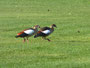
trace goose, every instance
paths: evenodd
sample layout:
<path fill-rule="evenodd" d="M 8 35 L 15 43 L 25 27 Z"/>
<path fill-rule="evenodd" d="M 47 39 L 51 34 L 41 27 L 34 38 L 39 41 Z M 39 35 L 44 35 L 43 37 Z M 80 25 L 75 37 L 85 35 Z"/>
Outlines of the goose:
<path fill-rule="evenodd" d="M 40 26 L 39 25 L 35 25 L 33 28 L 29 28 L 22 31 L 18 33 L 15 37 L 18 38 L 19 37 L 24 39 L 23 42 L 27 41 L 25 40 L 30 41 L 28 39 L 29 37 L 34 35 L 38 32 L 38 28 L 40 28 Z"/>
<path fill-rule="evenodd" d="M 49 41 L 52 41 L 49 39 L 45 37 L 49 36 L 52 32 L 53 34 L 54 28 L 55 27 L 57 26 L 54 24 L 53 24 L 49 27 L 44 27 L 39 30 L 41 31 L 38 31 L 36 35 L 35 34 L 34 38 L 41 37 L 43 37 L 41 38 Z"/>

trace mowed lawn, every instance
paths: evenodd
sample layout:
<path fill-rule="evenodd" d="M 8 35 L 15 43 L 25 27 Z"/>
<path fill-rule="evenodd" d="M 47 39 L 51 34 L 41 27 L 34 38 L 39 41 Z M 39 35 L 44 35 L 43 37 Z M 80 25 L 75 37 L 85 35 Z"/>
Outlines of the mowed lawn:
<path fill-rule="evenodd" d="M 90 1 L 88 0 L 0 0 L 0 68 L 90 68 Z M 21 42 L 24 40 L 21 38 L 15 38 L 18 32 L 22 31 L 24 29 L 32 27 L 37 24 L 41 26 L 42 27 L 46 26 L 50 26 L 51 24 L 55 24 L 58 26 L 55 29 L 54 33 L 47 37 L 51 39 L 51 42 L 46 41 L 48 40 L 43 40 L 40 38 L 35 38 L 34 40 L 33 36 L 29 38 L 29 43 L 25 43 Z"/>

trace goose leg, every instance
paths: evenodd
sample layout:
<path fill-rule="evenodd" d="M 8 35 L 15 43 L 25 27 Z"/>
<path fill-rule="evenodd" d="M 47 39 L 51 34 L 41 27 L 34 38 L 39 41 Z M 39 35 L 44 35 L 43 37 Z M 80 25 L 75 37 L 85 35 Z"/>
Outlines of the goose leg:
<path fill-rule="evenodd" d="M 46 38 L 42 37 L 42 41 L 43 40 Z"/>
<path fill-rule="evenodd" d="M 29 42 L 28 36 L 27 38 L 27 42 Z"/>
<path fill-rule="evenodd" d="M 25 42 L 27 40 L 24 38 L 23 42 Z"/>
<path fill-rule="evenodd" d="M 51 40 L 45 37 L 43 37 L 43 39 L 48 40 L 50 43 Z"/>
<path fill-rule="evenodd" d="M 50 43 L 51 40 L 47 38 L 45 39 L 48 40 Z"/>

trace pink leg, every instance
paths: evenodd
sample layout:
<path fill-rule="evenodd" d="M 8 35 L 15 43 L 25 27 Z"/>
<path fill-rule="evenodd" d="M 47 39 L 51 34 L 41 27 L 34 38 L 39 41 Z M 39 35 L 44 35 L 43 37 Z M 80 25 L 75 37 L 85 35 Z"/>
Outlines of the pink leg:
<path fill-rule="evenodd" d="M 29 42 L 28 36 L 27 38 L 27 42 Z"/>
<path fill-rule="evenodd" d="M 25 43 L 26 39 L 24 38 L 23 42 Z"/>
<path fill-rule="evenodd" d="M 46 38 L 42 37 L 42 41 L 43 40 Z"/>
<path fill-rule="evenodd" d="M 45 37 L 44 38 L 44 39 L 49 41 L 50 43 L 51 40 Z"/>
<path fill-rule="evenodd" d="M 52 40 L 48 39 L 46 39 L 50 42 Z"/>

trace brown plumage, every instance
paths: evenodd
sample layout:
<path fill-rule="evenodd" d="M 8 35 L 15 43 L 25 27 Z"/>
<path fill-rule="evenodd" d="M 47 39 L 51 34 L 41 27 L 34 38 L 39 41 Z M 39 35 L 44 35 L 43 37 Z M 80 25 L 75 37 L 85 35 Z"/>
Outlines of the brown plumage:
<path fill-rule="evenodd" d="M 34 38 L 39 37 L 41 37 L 46 40 L 51 41 L 47 38 L 46 37 L 51 34 L 54 30 L 54 26 L 55 28 L 56 26 L 57 25 L 53 24 L 49 27 L 44 27 L 39 30 L 41 31 L 38 31 L 36 35 L 35 34 Z"/>
<path fill-rule="evenodd" d="M 29 37 L 34 35 L 38 32 L 38 28 L 40 28 L 40 26 L 39 25 L 35 25 L 33 28 L 29 28 L 22 31 L 17 34 L 16 38 L 20 37 L 24 39 L 24 43 L 26 40 L 29 41 L 28 39 Z"/>

